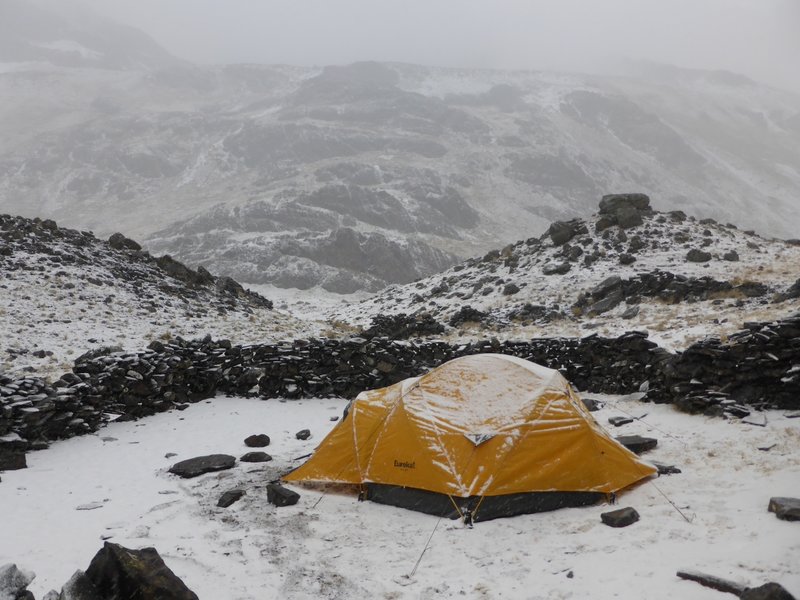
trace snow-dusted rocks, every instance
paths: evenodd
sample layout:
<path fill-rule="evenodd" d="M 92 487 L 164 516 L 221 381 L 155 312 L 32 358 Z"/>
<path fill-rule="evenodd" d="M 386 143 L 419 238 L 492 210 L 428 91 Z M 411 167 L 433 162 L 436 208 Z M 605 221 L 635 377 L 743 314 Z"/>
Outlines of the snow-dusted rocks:
<path fill-rule="evenodd" d="M 198 600 L 197 596 L 168 568 L 155 548 L 145 548 L 138 550 L 129 549 L 116 544 L 106 542 L 101 550 L 95 555 L 86 571 L 86 576 L 93 583 L 100 600 L 114 600 L 118 598 L 150 598 L 162 600 Z"/>
<path fill-rule="evenodd" d="M 688 218 L 682 211 L 658 212 L 619 202 L 589 218 L 555 222 L 540 238 L 529 238 L 466 261 L 442 273 L 402 286 L 393 286 L 366 301 L 329 311 L 330 318 L 366 327 L 372 318 L 386 319 L 394 314 L 425 315 L 453 327 L 438 335 L 459 341 L 489 330 L 497 336 L 517 335 L 521 328 L 533 335 L 585 335 L 595 332 L 618 335 L 629 329 L 646 330 L 676 350 L 707 335 L 733 333 L 744 312 L 756 312 L 766 320 L 785 317 L 800 310 L 800 287 L 795 287 L 800 248 L 781 240 L 767 239 L 709 219 Z M 616 210 L 634 210 L 642 222 L 625 228 L 616 223 Z M 454 317 L 467 307 L 486 316 L 469 323 Z M 688 253 L 707 262 L 691 262 L 686 259 Z"/>
<path fill-rule="evenodd" d="M 233 456 L 222 454 L 213 454 L 184 460 L 177 463 L 170 467 L 169 472 L 184 478 L 193 478 L 207 473 L 230 469 L 235 465 L 236 460 Z"/>
<path fill-rule="evenodd" d="M 35 577 L 34 573 L 19 569 L 16 564 L 5 564 L 0 567 L 0 600 L 16 600 L 19 598 L 25 598 L 24 594 L 27 587 Z"/>

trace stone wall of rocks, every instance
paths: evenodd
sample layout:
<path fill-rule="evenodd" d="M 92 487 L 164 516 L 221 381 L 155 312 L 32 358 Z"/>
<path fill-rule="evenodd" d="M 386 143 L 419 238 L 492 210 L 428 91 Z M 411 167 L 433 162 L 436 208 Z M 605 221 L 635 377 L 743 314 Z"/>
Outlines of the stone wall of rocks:
<path fill-rule="evenodd" d="M 775 407 L 795 410 L 800 408 L 800 314 L 790 318 L 766 323 L 745 323 L 745 329 L 731 336 L 727 341 L 711 338 L 694 344 L 664 364 L 660 380 L 648 392 L 647 399 L 657 402 L 672 402 L 686 412 L 712 414 L 741 411 L 736 404 L 745 404 L 757 407 Z"/>
<path fill-rule="evenodd" d="M 338 396 L 352 398 L 363 390 L 389 385 L 424 372 L 448 360 L 468 354 L 495 352 L 522 357 L 562 371 L 578 388 L 610 393 L 623 393 L 636 390 L 668 355 L 642 334 L 634 333 L 611 339 L 594 336 L 581 339 L 539 339 L 526 342 L 485 341 L 461 345 L 432 341 L 417 343 L 384 338 L 314 339 L 262 345 L 232 346 L 228 340 L 180 340 L 169 343 L 153 342 L 146 351 L 135 353 L 90 353 L 77 359 L 72 370 L 53 383 L 31 376 L 18 379 L 0 376 L 0 437 L 14 433 L 36 447 L 53 440 L 95 431 L 111 419 L 136 419 L 221 394 L 292 398 Z"/>
<path fill-rule="evenodd" d="M 749 324 L 747 329 L 724 342 L 714 339 L 695 344 L 682 353 L 674 356 L 646 338 L 645 334 L 634 332 L 615 338 L 591 336 L 580 339 L 547 338 L 516 342 L 483 341 L 456 346 L 442 341 L 410 342 L 384 338 L 314 339 L 262 345 L 234 346 L 227 340 L 178 340 L 168 343 L 153 342 L 145 351 L 134 353 L 90 353 L 77 359 L 73 369 L 51 384 L 34 376 L 15 379 L 0 375 L 0 464 L 19 464 L 19 451 L 45 446 L 47 441 L 93 432 L 111 419 L 135 419 L 211 397 L 218 393 L 287 398 L 338 396 L 351 398 L 366 389 L 386 386 L 420 374 L 448 360 L 464 355 L 492 352 L 518 356 L 560 371 L 579 389 L 607 393 L 628 393 L 648 388 L 647 400 L 674 403 L 686 411 L 716 414 L 737 403 L 800 409 L 800 315 L 777 322 Z"/>

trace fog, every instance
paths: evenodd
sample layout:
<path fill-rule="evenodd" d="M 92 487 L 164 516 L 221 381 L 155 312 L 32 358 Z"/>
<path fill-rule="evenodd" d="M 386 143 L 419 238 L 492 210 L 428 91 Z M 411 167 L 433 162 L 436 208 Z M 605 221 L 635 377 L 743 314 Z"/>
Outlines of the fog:
<path fill-rule="evenodd" d="M 504 0 L 500 1 L 458 0 L 304 0 L 296 2 L 285 0 L 79 0 L 96 11 L 145 31 L 178 57 L 202 63 L 254 62 L 305 65 L 341 64 L 360 60 L 398 61 L 432 65 L 485 68 L 606 71 L 621 59 L 643 59 L 694 68 L 731 70 L 779 87 L 800 91 L 800 2 L 796 0 Z M 58 0 L 61 5 L 78 0 Z"/>

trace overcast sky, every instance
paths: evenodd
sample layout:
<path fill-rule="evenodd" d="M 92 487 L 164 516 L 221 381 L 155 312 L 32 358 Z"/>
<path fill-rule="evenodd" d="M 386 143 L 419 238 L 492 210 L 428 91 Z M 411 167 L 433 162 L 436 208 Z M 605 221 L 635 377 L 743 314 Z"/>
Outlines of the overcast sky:
<path fill-rule="evenodd" d="M 319 65 L 366 60 L 399 61 L 443 66 L 593 70 L 619 58 L 646 59 L 688 67 L 732 70 L 771 84 L 800 91 L 800 0 L 79 0 L 113 19 L 142 28 L 175 55 L 202 63 L 250 62 Z"/>

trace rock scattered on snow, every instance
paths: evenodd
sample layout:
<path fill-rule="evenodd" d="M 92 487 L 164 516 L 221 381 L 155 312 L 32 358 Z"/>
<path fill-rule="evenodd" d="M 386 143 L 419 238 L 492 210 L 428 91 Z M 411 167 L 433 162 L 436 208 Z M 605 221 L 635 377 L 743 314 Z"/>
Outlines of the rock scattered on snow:
<path fill-rule="evenodd" d="M 271 483 L 267 485 L 268 501 L 272 504 L 278 507 L 290 506 L 296 504 L 300 498 L 299 494 L 276 483 Z"/>
<path fill-rule="evenodd" d="M 789 521 L 800 521 L 800 499 L 788 497 L 772 497 L 769 502 L 768 507 L 769 512 L 775 513 L 778 519 Z"/>
<path fill-rule="evenodd" d="M 269 446 L 271 440 L 269 436 L 265 434 L 256 434 L 249 436 L 244 440 L 244 444 L 249 447 L 264 447 Z"/>
<path fill-rule="evenodd" d="M 240 499 L 245 495 L 245 490 L 241 489 L 232 489 L 224 492 L 220 497 L 217 503 L 217 507 L 225 508 L 229 507 Z"/>
<path fill-rule="evenodd" d="M 262 451 L 255 451 L 244 454 L 238 459 L 242 462 L 255 463 L 263 462 L 267 462 L 272 460 L 272 456 Z"/>
<path fill-rule="evenodd" d="M 680 474 L 681 470 L 675 466 L 666 464 L 656 461 L 650 461 L 653 466 L 655 466 L 659 475 Z"/>
<path fill-rule="evenodd" d="M 631 451 L 637 454 L 641 454 L 654 448 L 657 446 L 657 439 L 653 438 L 636 435 L 629 435 L 625 436 L 620 436 L 616 437 L 617 441 Z"/>
<path fill-rule="evenodd" d="M 632 423 L 634 420 L 633 418 L 624 416 L 613 416 L 608 418 L 608 422 L 615 427 L 619 427 L 626 424 Z"/>
<path fill-rule="evenodd" d="M 629 526 L 639 520 L 639 514 L 633 507 L 626 507 L 617 510 L 601 513 L 601 521 L 608 526 L 618 528 Z"/>
<path fill-rule="evenodd" d="M 178 462 L 169 469 L 169 472 L 177 475 L 183 478 L 192 478 L 206 473 L 224 470 L 232 468 L 235 464 L 236 460 L 233 456 L 222 454 L 216 454 L 197 457 Z"/>
<path fill-rule="evenodd" d="M 309 429 L 302 429 L 295 434 L 296 439 L 301 440 L 306 440 L 310 438 L 311 437 L 311 433 Z"/>

